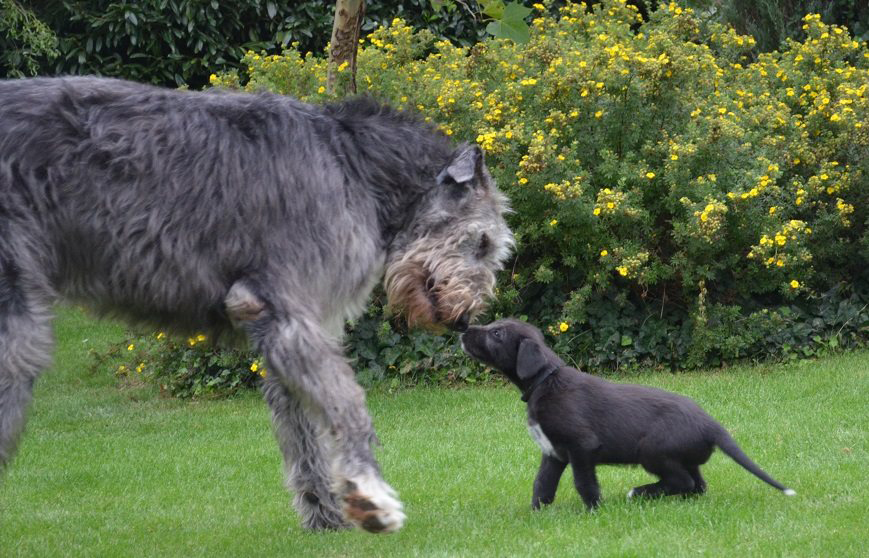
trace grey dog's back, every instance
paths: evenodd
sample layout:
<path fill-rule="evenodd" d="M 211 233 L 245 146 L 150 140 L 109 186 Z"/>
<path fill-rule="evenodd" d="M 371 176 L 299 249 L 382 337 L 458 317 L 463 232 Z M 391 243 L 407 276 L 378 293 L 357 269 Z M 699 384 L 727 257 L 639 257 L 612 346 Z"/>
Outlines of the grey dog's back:
<path fill-rule="evenodd" d="M 375 256 L 383 250 L 365 231 L 378 229 L 379 212 L 388 207 L 368 182 L 386 177 L 352 175 L 365 157 L 387 159 L 391 156 L 374 140 L 361 150 L 353 136 L 386 133 L 366 121 L 379 105 L 348 112 L 340 106 L 319 109 L 279 95 L 180 92 L 99 77 L 0 81 L 0 147 L 5 157 L 0 168 L 0 194 L 20 198 L 8 207 L 33 209 L 26 214 L 0 214 L 0 226 L 28 229 L 18 238 L 40 239 L 38 269 L 49 272 L 48 283 L 68 296 L 98 302 L 103 309 L 141 319 L 198 328 L 227 325 L 219 310 L 228 287 L 240 276 L 253 276 L 265 266 L 295 266 L 290 277 L 310 290 L 318 286 L 331 295 L 321 298 L 341 304 L 357 286 L 371 280 L 366 274 L 328 284 L 334 267 L 344 267 L 347 258 L 362 260 L 352 269 L 367 270 L 379 266 Z M 449 155 L 448 147 L 422 125 L 391 113 L 387 133 L 409 136 L 400 149 L 425 149 L 414 159 L 423 168 L 441 165 Z M 392 181 L 415 169 L 395 169 Z M 196 253 L 221 266 L 202 265 Z M 403 184 L 420 185 L 420 180 L 407 179 Z"/>

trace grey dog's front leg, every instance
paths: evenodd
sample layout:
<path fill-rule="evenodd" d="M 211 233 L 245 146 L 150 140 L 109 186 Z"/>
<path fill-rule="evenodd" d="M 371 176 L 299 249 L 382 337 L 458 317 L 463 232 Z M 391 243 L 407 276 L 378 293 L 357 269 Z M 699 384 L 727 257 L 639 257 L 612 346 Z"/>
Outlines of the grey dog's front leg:
<path fill-rule="evenodd" d="M 568 463 L 543 453 L 541 464 L 533 485 L 532 509 L 538 509 L 543 505 L 550 505 L 554 500 L 560 479 Z"/>
<path fill-rule="evenodd" d="M 284 457 L 287 487 L 294 493 L 294 506 L 301 517 L 303 528 L 314 530 L 333 530 L 352 526 L 342 517 L 341 507 L 332 491 L 332 479 L 331 462 L 324 434 L 308 417 L 298 398 L 291 395 L 279 380 L 270 375 L 265 381 L 262 389 L 264 397 L 271 409 L 275 435 Z"/>
<path fill-rule="evenodd" d="M 400 529 L 405 518 L 401 505 L 391 487 L 383 481 L 370 447 L 376 436 L 366 409 L 364 392 L 355 380 L 353 372 L 346 362 L 338 344 L 317 322 L 297 311 L 289 315 L 264 317 L 249 325 L 251 338 L 266 358 L 270 376 L 301 402 L 302 408 L 315 430 L 323 433 L 323 444 L 317 444 L 317 448 L 328 448 L 329 468 L 331 475 L 331 493 L 336 495 L 345 519 L 371 532 L 390 532 Z M 286 412 L 273 406 L 273 412 Z M 292 463 L 287 468 L 292 471 Z"/>

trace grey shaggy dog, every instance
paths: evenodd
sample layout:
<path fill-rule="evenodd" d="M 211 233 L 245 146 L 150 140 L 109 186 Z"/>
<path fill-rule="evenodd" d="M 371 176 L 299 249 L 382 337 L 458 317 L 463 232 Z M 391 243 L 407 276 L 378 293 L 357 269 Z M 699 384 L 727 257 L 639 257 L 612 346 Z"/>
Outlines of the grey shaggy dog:
<path fill-rule="evenodd" d="M 405 518 L 395 492 L 383 479 L 370 447 L 376 440 L 362 390 L 341 350 L 344 322 L 361 314 L 372 288 L 384 278 L 389 304 L 404 314 L 411 325 L 465 327 L 483 308 L 514 240 L 503 218 L 507 203 L 491 179 L 478 146 L 452 146 L 445 136 L 417 118 L 364 99 L 317 108 L 279 95 L 184 92 L 101 78 L 52 78 L 0 81 L 0 467 L 9 463 L 22 429 L 35 380 L 50 361 L 52 305 L 59 296 L 88 304 L 100 311 L 181 332 L 208 331 L 217 336 L 239 329 L 266 358 L 270 373 L 263 385 L 296 507 L 307 529 L 334 529 L 354 524 L 374 533 L 399 530 Z"/>

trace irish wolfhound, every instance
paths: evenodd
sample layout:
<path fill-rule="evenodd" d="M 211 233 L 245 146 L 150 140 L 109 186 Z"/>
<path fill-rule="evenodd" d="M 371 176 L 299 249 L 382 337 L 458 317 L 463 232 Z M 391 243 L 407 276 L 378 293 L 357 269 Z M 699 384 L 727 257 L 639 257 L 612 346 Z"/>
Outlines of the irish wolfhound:
<path fill-rule="evenodd" d="M 395 492 L 382 479 L 370 445 L 376 440 L 361 390 L 340 348 L 344 322 L 360 314 L 373 287 L 384 277 L 389 303 L 415 325 L 464 327 L 483 307 L 513 240 L 503 218 L 507 203 L 492 181 L 477 145 L 451 146 L 446 137 L 418 119 L 364 99 L 319 108 L 278 95 L 182 92 L 96 77 L 0 81 L 0 467 L 11 459 L 37 375 L 49 362 L 52 346 L 51 307 L 57 296 L 91 304 L 101 311 L 179 331 L 209 330 L 217 336 L 235 326 L 266 358 L 270 373 L 263 388 L 286 465 L 288 484 L 305 528 L 326 529 L 354 524 L 375 533 L 399 530 L 405 518 Z"/>

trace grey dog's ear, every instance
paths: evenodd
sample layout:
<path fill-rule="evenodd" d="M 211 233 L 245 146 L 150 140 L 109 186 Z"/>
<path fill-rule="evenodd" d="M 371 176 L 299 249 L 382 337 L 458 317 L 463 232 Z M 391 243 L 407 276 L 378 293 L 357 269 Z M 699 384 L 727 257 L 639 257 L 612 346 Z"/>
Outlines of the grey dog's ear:
<path fill-rule="evenodd" d="M 547 366 L 547 362 L 539 343 L 535 340 L 527 338 L 521 341 L 517 353 L 516 370 L 517 376 L 521 379 L 527 379 L 532 377 L 539 373 Z"/>
<path fill-rule="evenodd" d="M 463 146 L 457 149 L 451 162 L 439 174 L 437 178 L 438 184 L 444 184 L 450 180 L 457 184 L 461 184 L 471 182 L 482 173 L 483 157 L 483 153 L 480 147 L 475 144 Z"/>

